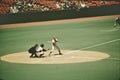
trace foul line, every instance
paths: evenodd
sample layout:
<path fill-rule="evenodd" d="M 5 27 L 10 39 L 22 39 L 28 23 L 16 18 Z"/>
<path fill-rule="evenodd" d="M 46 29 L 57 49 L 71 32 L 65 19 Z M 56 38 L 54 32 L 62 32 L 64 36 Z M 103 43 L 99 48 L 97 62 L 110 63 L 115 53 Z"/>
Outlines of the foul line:
<path fill-rule="evenodd" d="M 92 48 L 96 47 L 107 44 L 118 41 L 120 41 L 120 39 L 117 39 L 113 40 L 102 43 L 91 46 L 79 49 L 82 50 Z M 118 58 L 108 58 L 108 60 L 116 60 L 120 61 L 120 59 Z"/>
<path fill-rule="evenodd" d="M 107 58 L 107 60 L 113 60 L 120 61 L 120 58 Z"/>
<path fill-rule="evenodd" d="M 102 43 L 91 46 L 79 49 L 82 50 L 92 48 L 96 47 L 110 43 L 115 42 L 120 40 L 120 39 L 117 39 L 113 40 Z"/>
<path fill-rule="evenodd" d="M 82 48 L 79 50 L 71 51 L 65 53 L 68 54 L 75 52 L 79 52 L 81 50 L 92 48 L 96 47 L 107 44 L 114 42 L 119 41 L 120 39 L 117 39 L 113 40 L 102 43 L 91 46 L 83 48 Z M 108 60 L 118 60 L 119 62 L 120 59 L 118 58 L 108 58 Z"/>

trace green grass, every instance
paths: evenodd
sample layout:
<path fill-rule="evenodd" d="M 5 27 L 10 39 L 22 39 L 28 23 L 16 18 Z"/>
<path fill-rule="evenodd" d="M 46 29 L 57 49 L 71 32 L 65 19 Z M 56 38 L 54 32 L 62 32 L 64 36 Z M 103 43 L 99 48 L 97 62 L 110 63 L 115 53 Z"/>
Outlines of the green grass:
<path fill-rule="evenodd" d="M 44 43 L 46 48 L 50 48 L 51 47 L 49 43 L 46 42 L 50 40 L 52 36 L 55 35 L 58 37 L 59 41 L 59 45 L 61 49 L 69 49 L 76 50 L 87 47 L 103 43 L 109 41 L 113 40 L 120 39 L 120 29 L 115 31 L 111 31 L 113 28 L 113 19 L 111 18 L 112 19 L 107 19 L 101 20 L 82 22 L 68 23 L 51 25 L 39 26 L 29 26 L 18 28 L 12 28 L 0 29 L 0 56 L 13 53 L 16 52 L 26 51 L 32 46 L 37 43 Z M 30 64 L 20 64 L 10 63 L 2 61 L 0 61 L 0 79 L 5 80 L 119 80 L 120 76 L 120 60 L 109 59 L 111 58 L 115 58 L 120 59 L 120 41 L 115 41 L 117 42 L 113 42 L 99 46 L 87 49 L 85 50 L 97 51 L 104 52 L 112 56 L 110 58 L 94 62 L 79 63 L 73 64 L 55 64 L 51 65 L 39 64 L 34 65 Z"/>

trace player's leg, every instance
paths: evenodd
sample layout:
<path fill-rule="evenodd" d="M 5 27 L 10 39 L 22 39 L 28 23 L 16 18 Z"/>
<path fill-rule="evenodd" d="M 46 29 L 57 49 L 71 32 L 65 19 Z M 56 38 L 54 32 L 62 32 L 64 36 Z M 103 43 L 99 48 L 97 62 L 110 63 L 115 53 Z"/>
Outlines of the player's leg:
<path fill-rule="evenodd" d="M 31 53 L 30 57 L 38 57 L 36 53 L 36 52 L 32 53 Z"/>
<path fill-rule="evenodd" d="M 32 58 L 34 54 L 32 52 L 30 56 Z"/>
<path fill-rule="evenodd" d="M 35 57 L 38 57 L 37 52 L 34 53 Z"/>
<path fill-rule="evenodd" d="M 52 48 L 49 54 L 49 57 L 53 52 L 55 47 L 54 46 L 53 44 L 52 47 Z"/>
<path fill-rule="evenodd" d="M 41 58 L 44 54 L 44 52 L 41 52 L 39 56 Z"/>
<path fill-rule="evenodd" d="M 38 57 L 42 58 L 43 54 L 39 54 L 41 55 Z"/>
<path fill-rule="evenodd" d="M 55 46 L 57 49 L 59 53 L 59 55 L 62 55 L 60 48 L 56 45 Z"/>

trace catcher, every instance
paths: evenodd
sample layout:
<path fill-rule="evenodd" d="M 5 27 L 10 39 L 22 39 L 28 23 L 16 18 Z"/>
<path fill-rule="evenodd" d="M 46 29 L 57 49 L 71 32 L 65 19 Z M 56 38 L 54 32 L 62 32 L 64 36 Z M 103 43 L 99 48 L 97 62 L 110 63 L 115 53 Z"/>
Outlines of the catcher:
<path fill-rule="evenodd" d="M 29 53 L 31 53 L 30 57 L 40 57 L 40 58 L 43 57 L 45 51 L 47 51 L 46 49 L 44 49 L 44 44 L 41 44 L 41 45 L 35 44 L 36 45 L 30 48 L 30 49 L 28 50 Z M 39 56 L 37 54 L 39 54 Z M 48 49 L 49 50 L 49 49 Z"/>
<path fill-rule="evenodd" d="M 50 49 L 45 50 L 47 49 L 44 48 L 44 44 L 39 45 L 41 46 L 37 45 L 36 50 L 37 54 L 38 53 L 40 58 L 43 57 L 45 51 L 46 53 L 46 51 Z"/>

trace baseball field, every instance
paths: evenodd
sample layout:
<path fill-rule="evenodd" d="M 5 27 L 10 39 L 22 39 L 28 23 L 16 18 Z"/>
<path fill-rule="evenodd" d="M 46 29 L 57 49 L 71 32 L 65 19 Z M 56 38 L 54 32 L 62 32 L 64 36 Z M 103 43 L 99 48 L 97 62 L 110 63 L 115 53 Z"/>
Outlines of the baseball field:
<path fill-rule="evenodd" d="M 120 80 L 120 25 L 119 25 L 115 28 L 113 28 L 114 20 L 116 16 L 120 16 L 120 15 L 113 15 L 109 16 L 104 16 L 96 17 L 82 18 L 66 20 L 60 20 L 52 21 L 40 22 L 26 23 L 12 24 L 4 25 L 0 25 L 0 80 Z M 29 58 L 30 54 L 27 52 L 29 48 L 35 45 L 35 44 L 39 44 L 43 43 L 45 44 L 45 48 L 47 48 L 51 49 L 51 43 L 47 42 L 50 41 L 54 35 L 59 39 L 59 40 L 58 44 L 63 54 L 64 55 L 54 55 L 58 53 L 56 51 L 50 56 L 48 56 L 49 51 L 47 52 L 46 53 L 44 58 Z"/>

